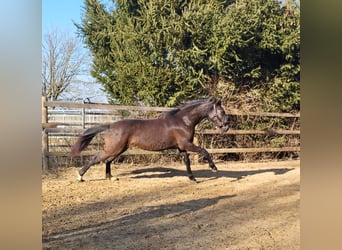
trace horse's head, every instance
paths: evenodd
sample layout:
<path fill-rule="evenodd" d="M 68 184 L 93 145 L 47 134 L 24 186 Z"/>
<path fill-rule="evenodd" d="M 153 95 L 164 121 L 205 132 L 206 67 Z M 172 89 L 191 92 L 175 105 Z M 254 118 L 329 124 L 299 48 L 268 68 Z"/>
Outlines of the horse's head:
<path fill-rule="evenodd" d="M 211 103 L 212 107 L 209 111 L 208 115 L 208 119 L 216 126 L 221 130 L 221 133 L 225 133 L 228 129 L 229 128 L 228 123 L 228 118 L 224 110 L 221 105 L 221 99 L 219 100 L 215 100 L 217 99 L 213 98 L 208 101 Z"/>

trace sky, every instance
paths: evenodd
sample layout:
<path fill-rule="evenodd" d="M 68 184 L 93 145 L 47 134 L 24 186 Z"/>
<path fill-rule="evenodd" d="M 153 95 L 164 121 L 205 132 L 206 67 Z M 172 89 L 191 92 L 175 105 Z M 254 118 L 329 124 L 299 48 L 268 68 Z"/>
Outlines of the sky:
<path fill-rule="evenodd" d="M 65 31 L 76 32 L 76 28 L 72 21 L 80 24 L 83 11 L 84 0 L 42 0 L 42 34 L 50 29 L 59 28 Z M 102 0 L 101 3 L 105 4 L 109 4 L 113 1 L 107 0 Z"/>
<path fill-rule="evenodd" d="M 71 37 L 76 37 L 77 30 L 73 22 L 80 23 L 83 11 L 84 0 L 42 0 L 42 39 L 44 39 L 45 34 L 49 32 L 53 32 L 55 30 L 65 33 L 70 34 Z M 84 84 L 84 86 L 79 84 L 73 84 L 69 90 L 63 97 L 73 99 L 77 98 L 77 101 L 81 101 L 89 97 L 92 102 L 102 103 L 106 103 L 107 101 L 106 95 L 101 91 L 101 84 Z M 85 82 L 96 81 L 89 75 L 84 76 L 79 76 L 77 80 L 80 80 Z"/>
<path fill-rule="evenodd" d="M 67 32 L 76 32 L 76 28 L 73 23 L 74 20 L 78 24 L 81 20 L 82 8 L 84 0 L 42 0 L 42 33 L 43 35 L 49 30 L 56 28 L 60 29 Z"/>

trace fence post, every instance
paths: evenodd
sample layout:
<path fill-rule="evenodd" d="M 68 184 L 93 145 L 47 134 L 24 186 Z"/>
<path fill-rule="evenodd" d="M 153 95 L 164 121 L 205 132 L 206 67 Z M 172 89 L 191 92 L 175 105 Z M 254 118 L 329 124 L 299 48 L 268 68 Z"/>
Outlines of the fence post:
<path fill-rule="evenodd" d="M 197 153 L 193 155 L 193 159 L 194 163 L 199 163 L 199 156 Z M 195 134 L 193 141 L 193 142 L 197 147 L 198 145 L 199 144 L 197 135 Z"/>
<path fill-rule="evenodd" d="M 48 123 L 48 115 L 47 108 L 46 104 L 47 98 L 46 96 L 42 96 L 42 163 L 43 171 L 44 171 L 48 170 L 49 166 L 48 151 L 49 153 L 48 140 L 48 134 L 43 126 L 44 124 Z"/>
<path fill-rule="evenodd" d="M 85 129 L 85 108 L 82 108 L 81 117 L 82 115 L 82 128 Z"/>
<path fill-rule="evenodd" d="M 85 118 L 86 114 L 84 106 L 81 111 L 81 119 L 82 119 L 81 123 L 82 129 L 85 129 Z M 80 156 L 81 163 L 83 166 L 84 160 L 83 155 Z"/>

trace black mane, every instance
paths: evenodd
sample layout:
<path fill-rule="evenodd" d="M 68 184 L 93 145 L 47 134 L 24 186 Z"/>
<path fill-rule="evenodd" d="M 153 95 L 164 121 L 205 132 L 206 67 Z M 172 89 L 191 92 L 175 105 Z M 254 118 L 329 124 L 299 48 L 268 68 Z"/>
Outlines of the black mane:
<path fill-rule="evenodd" d="M 204 98 L 200 99 L 188 101 L 184 103 L 177 106 L 176 108 L 166 112 L 161 113 L 158 118 L 162 118 L 167 116 L 172 115 L 172 116 L 178 113 L 179 112 L 189 108 L 194 108 L 192 107 L 197 106 L 206 102 L 210 99 L 208 98 Z"/>

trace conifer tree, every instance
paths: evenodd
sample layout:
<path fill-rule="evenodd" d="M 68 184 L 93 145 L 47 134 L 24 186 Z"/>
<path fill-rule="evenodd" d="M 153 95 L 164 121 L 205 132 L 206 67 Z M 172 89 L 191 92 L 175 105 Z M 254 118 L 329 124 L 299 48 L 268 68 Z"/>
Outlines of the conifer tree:
<path fill-rule="evenodd" d="M 109 101 L 124 104 L 138 104 L 171 106 L 183 100 L 217 93 L 218 83 L 233 84 L 236 89 L 262 87 L 264 92 L 272 93 L 283 102 L 288 102 L 282 108 L 280 102 L 277 108 L 284 110 L 293 108 L 299 101 L 299 8 L 294 0 L 290 0 L 284 5 L 275 0 L 196 0 L 192 1 L 162 0 L 116 0 L 111 9 L 95 0 L 85 0 L 83 20 L 77 26 L 93 56 L 93 64 L 92 75 L 103 84 L 104 90 L 108 93 Z"/>

